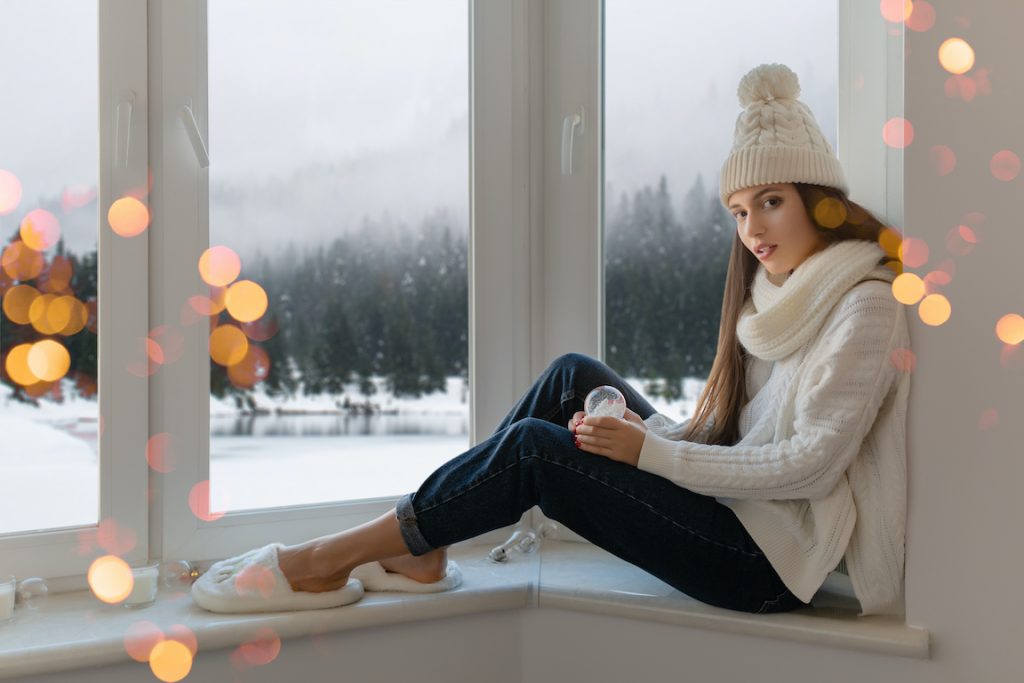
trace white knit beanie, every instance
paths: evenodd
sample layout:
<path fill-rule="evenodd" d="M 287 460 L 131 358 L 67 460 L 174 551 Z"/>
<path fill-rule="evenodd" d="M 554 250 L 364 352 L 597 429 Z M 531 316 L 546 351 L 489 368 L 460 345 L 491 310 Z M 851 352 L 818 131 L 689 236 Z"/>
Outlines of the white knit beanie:
<path fill-rule="evenodd" d="M 736 119 L 733 147 L 720 172 L 720 196 L 722 204 L 728 206 L 728 197 L 738 190 L 761 184 L 803 182 L 837 188 L 848 195 L 848 186 L 840 163 L 827 139 L 823 135 L 810 109 L 798 99 L 800 87 L 797 75 L 783 64 L 761 64 L 750 71 L 741 79 L 737 93 L 743 110 Z"/>

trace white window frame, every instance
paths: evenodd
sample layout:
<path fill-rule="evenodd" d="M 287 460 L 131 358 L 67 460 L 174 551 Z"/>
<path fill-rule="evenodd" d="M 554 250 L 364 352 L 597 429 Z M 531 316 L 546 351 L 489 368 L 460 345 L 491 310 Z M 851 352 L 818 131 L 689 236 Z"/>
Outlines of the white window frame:
<path fill-rule="evenodd" d="M 526 46 L 526 0 L 489 0 L 470 2 L 470 78 L 473 85 L 470 118 L 470 378 L 471 442 L 490 432 L 532 378 L 530 362 L 530 282 L 520 274 L 530 271 L 530 230 L 536 227 L 537 212 L 531 198 L 531 156 L 524 146 L 529 134 L 528 100 L 523 98 L 530 53 Z M 194 265 L 208 242 L 208 172 L 200 167 L 181 120 L 182 107 L 190 105 L 204 142 L 209 140 L 206 100 L 206 0 L 151 0 L 153 112 L 154 223 L 151 253 L 152 316 L 154 325 L 177 320 L 182 302 L 202 288 Z M 273 539 L 289 543 L 349 528 L 373 519 L 393 507 L 397 497 L 234 512 L 209 522 L 198 520 L 188 508 L 188 494 L 194 483 L 209 479 L 209 402 L 208 339 L 201 324 L 183 329 L 186 349 L 172 372 L 158 372 L 151 380 L 152 432 L 169 432 L 178 461 L 177 468 L 163 476 L 160 508 L 154 522 L 154 553 L 165 559 L 207 560 L 224 557 Z M 211 158 L 216 154 L 216 140 L 208 142 Z M 490 532 L 497 540 L 507 529 Z"/>
<path fill-rule="evenodd" d="M 112 203 L 130 190 L 146 187 L 148 163 L 147 79 L 146 66 L 146 5 L 129 0 L 98 0 L 99 129 L 98 253 L 98 395 L 100 426 L 98 437 L 99 467 L 99 520 L 115 519 L 119 530 L 135 534 L 135 547 L 120 556 L 132 565 L 145 562 L 149 552 L 148 502 L 147 498 L 148 468 L 145 453 L 148 431 L 147 401 L 149 380 L 129 373 L 129 360 L 146 361 L 145 340 L 148 334 L 147 267 L 148 231 L 129 239 L 114 235 L 105 218 Z M 77 553 L 80 532 L 98 529 L 97 524 L 12 534 L 0 537 L 0 571 L 22 578 L 36 576 L 51 580 L 51 588 L 79 587 L 92 561 L 102 549 L 83 556 Z"/>

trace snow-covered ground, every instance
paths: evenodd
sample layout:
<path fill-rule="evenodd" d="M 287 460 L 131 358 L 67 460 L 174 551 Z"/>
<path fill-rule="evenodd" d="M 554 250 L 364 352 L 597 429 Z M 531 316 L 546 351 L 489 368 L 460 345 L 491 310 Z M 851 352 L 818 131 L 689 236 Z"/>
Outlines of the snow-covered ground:
<path fill-rule="evenodd" d="M 240 416 L 233 400 L 211 399 L 211 509 L 234 510 L 397 495 L 414 490 L 437 467 L 468 448 L 468 398 L 462 379 L 450 378 L 445 392 L 414 399 L 392 397 L 382 388 L 367 400 L 353 386 L 342 396 L 272 398 L 258 390 L 254 396 L 257 407 L 271 414 Z M 44 399 L 39 408 L 10 399 L 11 388 L 0 383 L 0 479 L 14 484 L 0 500 L 0 533 L 96 523 L 98 506 L 97 401 L 75 397 L 72 386 L 65 387 L 65 402 L 58 404 Z M 683 401 L 649 400 L 656 410 L 678 420 L 691 414 L 702 382 L 687 379 Z M 347 396 L 351 404 L 369 401 L 386 414 L 347 416 L 338 408 Z M 642 391 L 643 383 L 630 379 L 632 385 Z"/>

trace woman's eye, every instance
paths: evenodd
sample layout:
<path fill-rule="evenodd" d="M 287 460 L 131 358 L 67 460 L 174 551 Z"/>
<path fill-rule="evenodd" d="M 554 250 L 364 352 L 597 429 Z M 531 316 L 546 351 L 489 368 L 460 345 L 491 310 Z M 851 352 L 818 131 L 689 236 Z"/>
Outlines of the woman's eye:
<path fill-rule="evenodd" d="M 766 200 L 766 204 L 768 202 L 776 202 L 776 206 L 780 201 L 782 201 L 777 198 L 770 198 Z"/>

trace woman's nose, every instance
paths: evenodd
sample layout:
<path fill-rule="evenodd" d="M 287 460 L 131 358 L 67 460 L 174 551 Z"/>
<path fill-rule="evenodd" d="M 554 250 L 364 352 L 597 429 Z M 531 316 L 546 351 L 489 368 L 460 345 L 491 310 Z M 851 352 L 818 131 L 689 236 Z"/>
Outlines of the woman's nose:
<path fill-rule="evenodd" d="M 749 214 L 745 222 L 744 229 L 745 234 L 749 237 L 754 237 L 763 233 L 764 229 L 763 225 L 759 218 L 758 218 Z"/>

